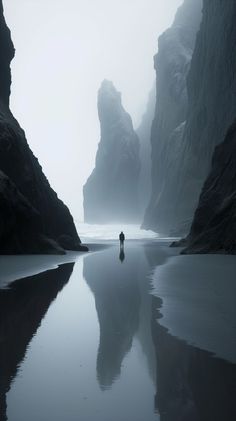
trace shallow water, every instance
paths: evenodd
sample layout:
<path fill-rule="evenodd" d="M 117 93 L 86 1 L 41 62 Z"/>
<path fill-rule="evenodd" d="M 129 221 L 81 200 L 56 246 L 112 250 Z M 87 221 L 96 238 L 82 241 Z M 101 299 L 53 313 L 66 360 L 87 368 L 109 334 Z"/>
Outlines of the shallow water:
<path fill-rule="evenodd" d="M 168 421 L 235 420 L 234 388 L 235 366 L 212 356 L 173 337 L 158 323 L 160 300 L 150 294 L 150 275 L 156 265 L 162 265 L 173 252 L 164 244 L 149 244 L 145 246 L 140 242 L 127 242 L 123 257 L 117 245 L 80 257 L 74 265 L 70 263 L 44 273 L 17 281 L 6 290 L 0 290 L 0 342 L 0 420 L 19 421 L 132 421 Z"/>

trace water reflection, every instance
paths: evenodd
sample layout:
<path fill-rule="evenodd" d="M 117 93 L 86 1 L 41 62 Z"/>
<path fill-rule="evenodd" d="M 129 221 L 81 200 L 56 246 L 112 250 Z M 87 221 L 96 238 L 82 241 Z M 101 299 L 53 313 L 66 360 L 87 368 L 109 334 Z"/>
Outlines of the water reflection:
<path fill-rule="evenodd" d="M 153 318 L 152 323 L 153 341 L 155 345 L 157 365 L 157 391 L 155 399 L 155 404 L 156 408 L 160 414 L 160 421 L 220 421 L 224 420 L 231 421 L 235 421 L 236 417 L 236 406 L 235 402 L 236 382 L 236 366 L 214 357 L 209 353 L 188 345 L 183 341 L 179 340 L 168 334 L 167 330 L 157 322 L 160 315 L 157 309 L 160 305 L 158 298 L 153 297 Z"/>
<path fill-rule="evenodd" d="M 109 388 L 120 375 L 122 362 L 125 356 L 131 348 L 134 335 L 138 328 L 139 324 L 139 315 L 140 299 L 139 290 L 137 282 L 138 274 L 138 256 L 131 253 L 128 260 L 124 266 L 117 262 L 114 250 L 112 249 L 103 253 L 89 256 L 84 259 L 84 276 L 95 297 L 96 308 L 100 327 L 100 339 L 97 360 L 97 376 L 101 389 Z"/>
<path fill-rule="evenodd" d="M 153 295 L 152 300 L 152 334 L 156 357 L 156 386 L 155 407 L 160 416 L 160 421 L 220 421 L 224 420 L 231 421 L 236 421 L 236 405 L 235 401 L 236 391 L 236 366 L 218 358 L 213 357 L 210 353 L 191 346 L 168 333 L 167 329 L 161 326 L 158 321 L 161 317 L 161 300 Z M 150 245 L 145 248 L 147 257 L 151 268 L 156 266 L 155 249 Z M 170 252 L 164 249 L 159 252 L 159 264 L 163 264 L 165 260 Z"/>
<path fill-rule="evenodd" d="M 235 399 L 236 371 L 235 366 L 213 357 L 208 353 L 195 348 L 172 336 L 159 324 L 161 301 L 149 293 L 149 274 L 157 264 L 161 265 L 172 251 L 164 246 L 147 245 L 143 248 L 138 243 L 127 244 L 128 259 L 121 265 L 118 247 L 111 247 L 84 257 L 83 274 L 90 288 L 85 284 L 82 275 L 82 261 L 76 266 L 70 284 L 63 291 L 52 314 L 48 314 L 44 324 L 45 331 L 39 330 L 38 339 L 27 355 L 30 376 L 23 375 L 15 391 L 15 398 L 12 402 L 13 421 L 19 420 L 72 421 L 79 419 L 86 421 L 128 420 L 171 421 L 236 421 Z M 0 365 L 1 375 L 0 380 L 1 420 L 6 421 L 6 394 L 21 362 L 24 358 L 27 347 L 53 300 L 69 279 L 74 265 L 66 265 L 56 270 L 13 283 L 10 290 L 0 290 Z M 37 375 L 41 368 L 44 373 L 39 388 L 29 397 L 32 380 L 38 381 Z M 50 342 L 44 358 L 35 355 Z M 22 391 L 24 396 L 19 407 L 13 407 Z M 48 359 L 53 354 L 53 369 L 48 371 Z M 24 412 L 31 398 L 32 409 Z M 96 303 L 95 312 L 93 295 Z"/>
<path fill-rule="evenodd" d="M 122 362 L 126 354 L 131 348 L 134 336 L 139 339 L 147 359 L 150 376 L 156 384 L 156 395 L 153 399 L 154 403 L 153 413 L 159 414 L 161 421 L 235 421 L 236 417 L 235 397 L 236 375 L 236 366 L 215 358 L 207 352 L 196 348 L 170 335 L 167 330 L 159 324 L 161 300 L 156 297 L 150 295 L 147 278 L 154 266 L 163 264 L 171 252 L 165 247 L 159 249 L 157 254 L 156 247 L 148 245 L 144 248 L 142 257 L 140 250 L 129 248 L 129 258 L 124 265 L 120 265 L 115 258 L 115 249 L 108 250 L 102 254 L 92 255 L 84 259 L 84 276 L 95 297 L 96 306 L 100 327 L 100 341 L 97 358 L 97 376 L 100 386 L 103 390 L 109 388 L 120 375 Z"/>
<path fill-rule="evenodd" d="M 57 269 L 42 273 L 36 276 L 29 277 L 12 283 L 9 289 L 0 290 L 0 386 L 0 421 L 7 421 L 6 409 L 7 411 L 6 396 L 13 380 L 17 374 L 18 368 L 24 358 L 28 346 L 32 338 L 35 334 L 50 305 L 60 291 L 68 281 L 71 275 L 74 264 L 69 264 L 61 266 Z"/>

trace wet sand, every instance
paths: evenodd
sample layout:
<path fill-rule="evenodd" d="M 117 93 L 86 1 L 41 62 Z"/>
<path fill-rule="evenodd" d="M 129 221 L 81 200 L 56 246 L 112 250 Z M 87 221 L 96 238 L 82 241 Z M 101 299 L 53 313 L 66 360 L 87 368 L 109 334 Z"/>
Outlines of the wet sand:
<path fill-rule="evenodd" d="M 73 421 L 78 418 L 87 421 L 180 421 L 236 421 L 235 391 L 236 377 L 236 365 L 229 362 L 228 356 L 215 357 L 204 348 L 204 343 L 192 345 L 185 333 L 185 324 L 181 324 L 178 337 L 170 332 L 179 322 L 178 312 L 188 310 L 188 302 L 193 307 L 203 295 L 194 293 L 199 286 L 193 274 L 200 273 L 198 256 L 187 256 L 181 271 L 176 270 L 183 256 L 178 256 L 179 249 L 168 248 L 168 240 L 141 240 L 126 241 L 124 252 L 121 252 L 117 241 L 90 243 L 90 252 L 86 254 L 73 254 L 66 256 L 76 264 L 63 262 L 60 255 L 56 260 L 43 256 L 28 257 L 19 259 L 8 257 L 7 275 L 10 271 L 10 266 L 18 268 L 14 275 L 19 276 L 21 270 L 42 273 L 9 283 L 7 289 L 0 289 L 1 314 L 0 333 L 1 344 L 0 353 L 0 368 L 2 375 L 0 381 L 0 415 L 4 421 Z M 199 339 L 205 338 L 201 329 L 207 314 L 202 312 L 208 310 L 207 321 L 214 308 L 213 304 L 192 313 L 204 314 L 204 318 L 195 317 L 196 326 L 188 315 L 190 327 L 200 332 Z M 199 256 L 203 273 L 209 274 L 209 265 Z M 188 299 L 178 306 L 179 289 Z M 214 280 L 209 284 L 202 274 L 205 291 Z M 173 317 L 166 318 L 166 308 Z M 227 271 L 224 272 L 224 285 L 227 279 Z"/>
<path fill-rule="evenodd" d="M 75 252 L 69 251 L 64 255 L 27 255 L 3 256 L 5 255 L 0 256 L 0 288 L 6 288 L 10 284 L 16 280 L 36 275 L 43 272 L 57 268 L 61 265 L 68 263 L 74 263 L 85 254 L 88 252 Z M 103 243 L 91 243 L 93 244 L 88 244 L 89 252 L 95 252 L 104 249 L 110 245 Z"/>
<path fill-rule="evenodd" d="M 179 256 L 179 249 L 169 248 L 170 240 L 166 239 L 145 240 L 139 239 L 126 241 L 126 247 L 132 247 L 143 248 L 150 266 L 149 276 L 152 287 L 152 293 L 162 300 L 160 312 L 162 316 L 160 323 L 169 330 L 171 334 L 185 340 L 190 344 L 197 346 L 231 362 L 236 363 L 236 284 L 235 280 L 236 268 L 236 256 L 203 255 Z M 84 258 L 84 253 L 69 252 L 64 256 L 39 255 L 25 256 L 0 256 L 0 288 L 5 288 L 17 279 L 28 277 L 57 268 L 63 264 L 76 262 L 80 258 Z M 104 240 L 95 243 L 91 239 L 87 239 L 87 244 L 89 248 L 89 254 L 102 251 L 112 247 L 118 250 L 119 246 L 118 240 Z"/>
<path fill-rule="evenodd" d="M 162 316 L 160 323 L 167 328 L 171 334 L 185 340 L 190 344 L 213 353 L 217 356 L 236 364 L 236 260 L 236 256 L 210 255 L 191 255 L 189 256 L 180 256 L 170 257 L 163 265 L 156 268 L 152 277 L 153 293 L 162 300 L 161 311 Z"/>

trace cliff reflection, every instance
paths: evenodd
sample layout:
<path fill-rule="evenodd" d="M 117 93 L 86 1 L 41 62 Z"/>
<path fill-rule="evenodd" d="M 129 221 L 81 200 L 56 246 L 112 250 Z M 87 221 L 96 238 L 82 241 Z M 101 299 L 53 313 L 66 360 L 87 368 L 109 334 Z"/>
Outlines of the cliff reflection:
<path fill-rule="evenodd" d="M 100 328 L 100 340 L 97 358 L 97 377 L 102 390 L 110 388 L 120 374 L 123 359 L 131 348 L 134 335 L 139 341 L 146 359 L 148 372 L 156 387 L 156 395 L 152 397 L 154 402 L 153 409 L 160 417 L 160 421 L 235 421 L 236 417 L 235 392 L 236 378 L 236 366 L 215 358 L 208 352 L 198 349 L 171 335 L 159 322 L 161 315 L 161 300 L 154 296 L 150 295 L 148 277 L 153 268 L 157 265 L 162 265 L 173 251 L 162 246 L 151 245 L 147 244 L 144 248 L 130 245 L 127 249 L 127 257 L 123 265 L 118 258 L 119 252 L 116 247 L 84 258 L 84 276 L 94 295 Z"/>
<path fill-rule="evenodd" d="M 42 273 L 38 275 L 19 280 L 11 284 L 9 289 L 0 290 L 0 388 L 0 421 L 7 421 L 7 414 L 6 395 L 10 388 L 12 382 L 17 374 L 17 371 L 25 355 L 28 346 L 32 338 L 35 334 L 51 304 L 59 292 L 65 285 L 68 281 L 72 273 L 74 264 L 66 264 L 57 269 Z"/>
<path fill-rule="evenodd" d="M 126 259 L 125 264 L 122 266 L 117 258 L 117 254 L 112 249 L 105 252 L 89 256 L 84 259 L 84 277 L 88 284 L 94 295 L 100 328 L 100 340 L 97 358 L 97 377 L 101 388 L 105 389 L 110 387 L 120 374 L 122 362 L 125 356 L 131 348 L 134 335 L 138 329 L 140 301 L 139 288 L 137 280 L 139 271 L 138 266 L 138 258 L 137 253 L 129 253 L 129 259 Z"/>
<path fill-rule="evenodd" d="M 235 421 L 236 417 L 235 391 L 236 385 L 236 366 L 214 357 L 209 353 L 191 346 L 180 340 L 168 334 L 167 330 L 159 324 L 157 319 L 161 316 L 157 309 L 160 305 L 160 299 L 153 297 L 153 319 L 152 324 L 153 340 L 155 345 L 157 365 L 157 391 L 155 399 L 155 405 L 157 410 L 160 414 L 160 421 L 220 421 L 224 420 L 231 421 Z"/>
<path fill-rule="evenodd" d="M 158 297 L 152 296 L 152 335 L 156 358 L 156 387 L 155 406 L 156 410 L 160 415 L 160 421 L 220 421 L 224 420 L 231 421 L 236 421 L 236 405 L 235 401 L 236 385 L 236 366 L 225 361 L 214 357 L 208 352 L 199 349 L 189 345 L 183 341 L 170 335 L 164 327 L 160 325 L 159 320 L 161 317 L 161 301 Z M 162 265 L 168 256 L 165 251 L 160 248 L 159 259 L 156 259 L 155 253 L 158 252 L 151 246 L 145 247 L 147 259 L 151 268 L 155 267 L 157 263 Z"/>

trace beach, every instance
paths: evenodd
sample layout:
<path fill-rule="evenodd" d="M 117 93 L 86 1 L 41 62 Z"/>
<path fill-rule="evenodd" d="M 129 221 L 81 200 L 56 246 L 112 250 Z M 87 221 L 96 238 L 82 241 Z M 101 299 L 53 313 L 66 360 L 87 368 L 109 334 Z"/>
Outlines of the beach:
<path fill-rule="evenodd" d="M 3 375 L 0 386 L 1 415 L 10 421 L 38 421 L 50 419 L 73 421 L 79 417 L 86 421 L 131 420 L 142 421 L 146 419 L 153 421 L 166 419 L 171 421 L 177 412 L 180 419 L 202 420 L 201 410 L 209 421 L 220 420 L 219 414 L 226 414 L 227 421 L 235 420 L 234 383 L 236 377 L 235 354 L 235 314 L 233 306 L 235 288 L 233 280 L 236 261 L 232 256 L 179 256 L 179 249 L 169 248 L 169 239 L 149 238 L 128 239 L 125 243 L 123 256 L 114 234 L 110 240 L 86 238 L 90 253 L 69 253 L 65 256 L 13 256 L 0 259 L 2 286 L 0 290 L 1 312 L 1 336 L 0 368 Z M 209 404 L 206 410 L 204 403 L 206 398 Z"/>

